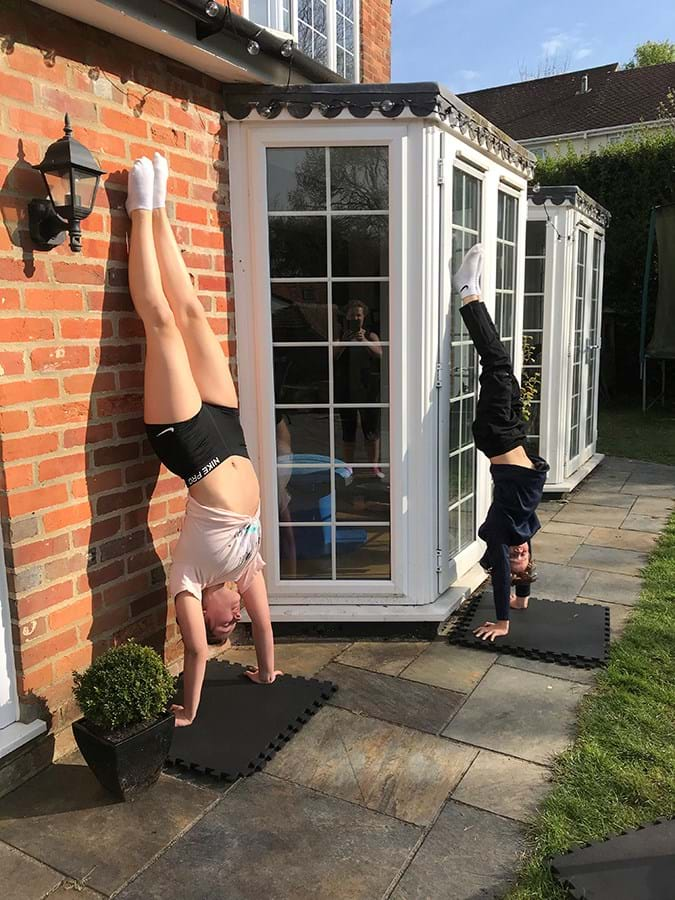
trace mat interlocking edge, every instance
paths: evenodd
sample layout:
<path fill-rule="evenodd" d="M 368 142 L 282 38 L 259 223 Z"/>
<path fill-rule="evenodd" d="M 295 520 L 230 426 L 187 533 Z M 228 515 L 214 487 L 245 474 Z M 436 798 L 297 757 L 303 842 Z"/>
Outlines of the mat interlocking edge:
<path fill-rule="evenodd" d="M 587 669 L 607 665 L 610 636 L 610 613 L 608 607 L 591 604 L 550 600 L 531 596 L 528 610 L 511 610 L 511 629 L 508 636 L 497 638 L 494 642 L 481 640 L 473 634 L 473 630 L 487 620 L 494 620 L 494 606 L 491 594 L 486 592 L 471 599 L 458 613 L 448 638 L 450 643 L 496 652 L 502 652 L 522 657 Z"/>
<path fill-rule="evenodd" d="M 550 859 L 551 870 L 555 878 L 574 900 L 672 900 L 675 895 L 675 819 L 664 818 L 585 845 Z"/>
<path fill-rule="evenodd" d="M 338 688 L 332 682 L 287 675 L 279 676 L 271 685 L 256 685 L 244 675 L 245 667 L 222 660 L 212 660 L 208 662 L 198 715 L 191 726 L 175 729 L 172 744 L 167 762 L 171 765 L 230 781 L 250 775 L 263 769 L 265 765 L 311 718 Z"/>

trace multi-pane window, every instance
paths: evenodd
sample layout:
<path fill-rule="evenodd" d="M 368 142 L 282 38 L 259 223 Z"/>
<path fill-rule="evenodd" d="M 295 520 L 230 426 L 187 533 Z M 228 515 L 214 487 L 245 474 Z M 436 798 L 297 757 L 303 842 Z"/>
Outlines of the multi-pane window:
<path fill-rule="evenodd" d="M 498 217 L 496 267 L 496 307 L 495 324 L 501 339 L 513 361 L 514 352 L 516 266 L 517 216 L 518 202 L 516 198 L 500 190 L 498 196 Z"/>
<path fill-rule="evenodd" d="M 243 8 L 244 15 L 260 25 L 289 33 L 294 36 L 301 51 L 351 81 L 357 81 L 357 57 L 359 0 L 245 0 Z"/>
<path fill-rule="evenodd" d="M 532 452 L 540 453 L 540 423 L 545 294 L 545 278 L 547 226 L 545 222 L 529 221 L 527 225 L 526 236 L 525 287 L 523 327 L 523 367 L 521 379 L 522 386 L 531 393 L 528 424 L 528 445 Z"/>
<path fill-rule="evenodd" d="M 454 294 L 451 301 L 451 366 L 449 458 L 449 501 L 448 519 L 450 556 L 455 555 L 475 539 L 476 454 L 471 428 L 476 407 L 477 361 L 473 344 L 459 312 L 460 306 L 460 295 Z M 457 270 L 466 252 L 481 239 L 481 219 L 482 183 L 479 179 L 455 167 L 453 177 L 452 251 L 453 271 Z"/>
<path fill-rule="evenodd" d="M 572 381 L 570 433 L 570 447 L 569 458 L 573 459 L 580 453 L 581 405 L 581 394 L 583 359 L 583 345 L 584 321 L 586 301 L 586 283 L 587 261 L 588 235 L 584 230 L 578 230 L 578 249 L 577 256 L 573 332 Z"/>
<path fill-rule="evenodd" d="M 589 341 L 588 353 L 589 357 L 586 411 L 586 426 L 585 441 L 586 447 L 593 442 L 595 435 L 596 397 L 596 389 L 599 360 L 599 350 L 598 346 L 599 328 L 600 276 L 602 245 L 601 239 L 596 237 L 593 242 L 592 275 L 591 283 Z"/>
<path fill-rule="evenodd" d="M 280 571 L 283 580 L 389 580 L 391 576 L 390 504 L 389 275 L 389 152 L 384 146 L 267 149 L 267 185 L 278 490 Z"/>

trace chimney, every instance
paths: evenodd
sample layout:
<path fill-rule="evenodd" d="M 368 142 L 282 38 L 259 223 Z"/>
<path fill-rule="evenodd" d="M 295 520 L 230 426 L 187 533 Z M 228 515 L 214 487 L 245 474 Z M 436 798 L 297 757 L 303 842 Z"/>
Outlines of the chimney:
<path fill-rule="evenodd" d="M 589 79 L 587 74 L 582 76 L 581 83 L 581 93 L 583 94 L 588 93 L 590 89 L 589 86 Z"/>

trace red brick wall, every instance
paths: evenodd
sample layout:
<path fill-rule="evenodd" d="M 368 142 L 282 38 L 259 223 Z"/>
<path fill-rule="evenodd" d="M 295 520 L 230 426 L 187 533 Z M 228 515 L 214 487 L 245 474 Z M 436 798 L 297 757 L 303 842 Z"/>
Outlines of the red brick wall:
<path fill-rule="evenodd" d="M 144 438 L 142 415 L 142 330 L 127 290 L 125 189 L 126 171 L 134 157 L 161 149 L 171 160 L 170 213 L 197 289 L 227 350 L 231 308 L 228 194 L 218 84 L 181 65 L 20 0 L 4 0 L 0 44 L 0 499 L 20 691 L 49 707 L 57 731 L 76 715 L 71 698 L 71 672 L 113 641 L 131 636 L 154 643 L 172 663 L 181 653 L 176 626 L 166 602 L 165 570 L 184 506 L 183 484 L 159 467 Z M 63 112 L 70 111 L 75 137 L 87 145 L 106 171 L 93 214 L 83 222 L 83 253 L 73 255 L 66 244 L 48 253 L 33 251 L 27 230 L 27 201 L 43 194 L 40 177 L 29 165 L 40 162 L 48 143 L 62 135 Z"/>
<path fill-rule="evenodd" d="M 360 70 L 362 82 L 379 83 L 389 82 L 391 75 L 391 0 L 362 0 L 361 5 L 360 32 Z"/>

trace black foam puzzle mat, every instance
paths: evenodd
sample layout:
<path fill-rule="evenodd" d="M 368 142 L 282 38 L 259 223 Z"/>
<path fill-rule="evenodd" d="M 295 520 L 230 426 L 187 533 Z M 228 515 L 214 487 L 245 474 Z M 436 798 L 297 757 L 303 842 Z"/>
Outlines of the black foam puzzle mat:
<path fill-rule="evenodd" d="M 286 675 L 278 676 L 271 685 L 259 685 L 251 682 L 240 665 L 212 659 L 207 665 L 201 700 L 197 715 L 192 725 L 175 729 L 168 760 L 171 764 L 229 781 L 260 771 L 265 765 L 310 719 L 338 688 L 331 682 Z M 182 693 L 180 680 L 177 698 Z"/>
<path fill-rule="evenodd" d="M 552 874 L 574 900 L 659 900 L 673 900 L 675 896 L 675 820 L 669 819 L 655 822 L 553 858 L 551 864 Z"/>
<path fill-rule="evenodd" d="M 495 621 L 495 610 L 491 592 L 486 592 L 473 598 L 461 609 L 453 623 L 449 635 L 450 643 L 581 668 L 593 668 L 606 665 L 609 651 L 610 613 L 608 608 L 600 605 L 558 601 L 531 596 L 527 610 L 511 610 L 511 624 L 508 636 L 496 638 L 494 642 L 476 637 L 472 632 L 486 621 Z"/>

